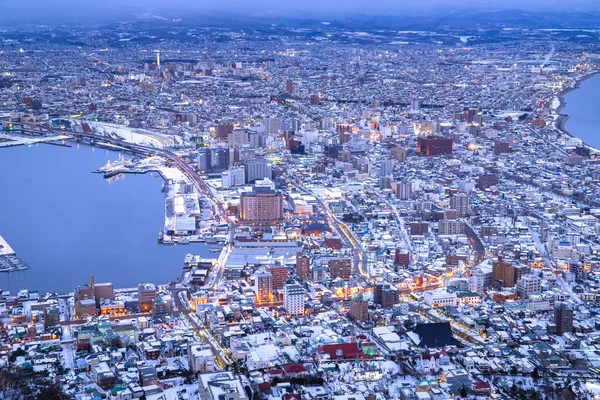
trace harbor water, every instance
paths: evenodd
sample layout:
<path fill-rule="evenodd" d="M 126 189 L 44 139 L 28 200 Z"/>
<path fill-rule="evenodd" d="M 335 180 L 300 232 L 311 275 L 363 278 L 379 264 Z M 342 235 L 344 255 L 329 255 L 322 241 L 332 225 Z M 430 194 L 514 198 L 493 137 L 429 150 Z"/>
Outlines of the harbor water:
<path fill-rule="evenodd" d="M 44 292 L 70 292 L 78 284 L 89 282 L 90 275 L 94 273 L 96 282 L 112 282 L 116 288 L 137 286 L 141 281 L 161 284 L 177 280 L 182 270 L 184 257 L 188 252 L 210 258 L 211 254 L 206 244 L 170 245 L 157 244 L 157 235 L 164 223 L 164 195 L 160 192 L 162 180 L 157 174 L 127 175 L 115 180 L 104 180 L 102 175 L 91 173 L 108 162 L 118 158 L 118 153 L 75 143 L 72 148 L 41 144 L 29 147 L 24 146 L 0 149 L 0 233 L 20 258 L 30 266 L 29 271 L 0 274 L 0 288 L 14 293 L 24 288 Z"/>
<path fill-rule="evenodd" d="M 582 82 L 579 88 L 567 93 L 564 97 L 566 105 L 561 112 L 570 116 L 564 128 L 574 136 L 582 140 L 586 144 L 595 148 L 600 149 L 600 99 L 598 95 L 600 92 L 600 74 L 597 74 Z"/>

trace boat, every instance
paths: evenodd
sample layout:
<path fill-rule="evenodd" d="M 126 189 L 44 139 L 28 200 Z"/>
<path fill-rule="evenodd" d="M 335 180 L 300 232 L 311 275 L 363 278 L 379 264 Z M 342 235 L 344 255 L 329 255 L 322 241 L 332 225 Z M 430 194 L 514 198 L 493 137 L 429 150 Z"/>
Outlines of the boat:
<path fill-rule="evenodd" d="M 219 252 L 223 249 L 219 247 L 212 247 L 208 249 L 210 250 L 208 251 L 215 252 Z"/>
<path fill-rule="evenodd" d="M 161 242 L 163 241 L 164 237 L 164 233 L 163 231 L 159 231 L 158 236 L 158 241 Z"/>

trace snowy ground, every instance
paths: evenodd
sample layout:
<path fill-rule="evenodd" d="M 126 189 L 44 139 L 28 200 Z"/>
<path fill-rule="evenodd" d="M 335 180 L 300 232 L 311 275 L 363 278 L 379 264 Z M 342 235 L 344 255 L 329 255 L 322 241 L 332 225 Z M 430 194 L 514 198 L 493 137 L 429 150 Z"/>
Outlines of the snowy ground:
<path fill-rule="evenodd" d="M 158 148 L 165 148 L 183 144 L 183 139 L 179 137 L 137 128 L 131 128 L 127 126 L 101 122 L 92 122 L 86 121 L 96 134 L 111 137 L 117 139 L 123 140 L 130 143 L 148 146 Z"/>

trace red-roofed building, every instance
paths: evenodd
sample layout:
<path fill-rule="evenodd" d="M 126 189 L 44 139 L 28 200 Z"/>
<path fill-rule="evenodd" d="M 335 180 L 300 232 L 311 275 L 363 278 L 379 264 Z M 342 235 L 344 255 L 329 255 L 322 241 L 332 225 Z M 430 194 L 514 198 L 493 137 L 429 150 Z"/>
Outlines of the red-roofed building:
<path fill-rule="evenodd" d="M 352 343 L 334 344 L 325 345 L 321 347 L 317 348 L 317 352 L 321 358 L 328 358 L 334 360 L 353 360 L 362 357 L 363 353 L 356 342 Z"/>
<path fill-rule="evenodd" d="M 267 373 L 270 377 L 281 376 L 283 376 L 284 372 L 282 369 L 278 368 L 274 368 L 269 370 L 268 369 Z"/>
<path fill-rule="evenodd" d="M 282 366 L 281 368 L 285 371 L 286 376 L 295 377 L 305 375 L 309 374 L 308 373 L 307 369 L 302 364 L 296 363 L 290 363 L 292 364 L 287 364 Z"/>
<path fill-rule="evenodd" d="M 491 385 L 487 382 L 480 381 L 478 382 L 473 382 L 472 384 L 473 390 L 476 395 L 483 396 L 489 396 L 491 393 Z"/>
<path fill-rule="evenodd" d="M 269 382 L 264 382 L 258 385 L 258 389 L 262 392 L 266 394 L 270 394 L 271 392 L 271 383 Z"/>
<path fill-rule="evenodd" d="M 287 393 L 289 394 L 284 395 L 283 400 L 301 400 L 301 396 L 298 394 L 291 394 Z"/>

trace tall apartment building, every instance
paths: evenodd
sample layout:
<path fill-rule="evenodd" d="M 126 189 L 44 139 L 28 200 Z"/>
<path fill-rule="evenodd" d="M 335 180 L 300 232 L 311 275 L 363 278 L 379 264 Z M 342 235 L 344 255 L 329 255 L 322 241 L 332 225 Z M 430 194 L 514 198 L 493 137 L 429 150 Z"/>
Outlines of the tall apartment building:
<path fill-rule="evenodd" d="M 501 259 L 492 263 L 492 279 L 502 281 L 504 287 L 514 287 L 519 279 L 530 271 L 529 267 L 522 265 L 514 265 L 506 262 Z"/>
<path fill-rule="evenodd" d="M 270 265 L 266 267 L 266 271 L 272 275 L 272 290 L 279 290 L 284 288 L 284 284 L 287 279 L 289 275 L 289 270 L 287 266 L 283 265 Z"/>
<path fill-rule="evenodd" d="M 560 303 L 555 305 L 554 314 L 554 322 L 556 326 L 556 333 L 559 335 L 569 332 L 573 332 L 573 310 L 565 303 Z"/>
<path fill-rule="evenodd" d="M 390 149 L 390 159 L 396 160 L 397 161 L 402 162 L 406 160 L 406 149 L 400 146 L 395 146 Z"/>
<path fill-rule="evenodd" d="M 382 160 L 379 172 L 379 176 L 388 176 L 392 174 L 393 173 L 394 161 L 392 160 Z"/>
<path fill-rule="evenodd" d="M 329 260 L 329 267 L 330 277 L 333 279 L 338 278 L 345 279 L 349 279 L 352 274 L 352 260 L 348 258 L 337 258 Z"/>
<path fill-rule="evenodd" d="M 278 133 L 278 132 L 281 128 L 281 119 L 277 118 L 263 118 L 265 119 L 261 120 L 260 126 L 260 130 L 261 132 L 270 133 Z"/>
<path fill-rule="evenodd" d="M 296 260 L 296 275 L 303 281 L 310 280 L 310 270 L 311 260 L 308 255 L 302 255 L 301 253 L 297 253 Z"/>
<path fill-rule="evenodd" d="M 458 214 L 458 216 L 463 217 L 468 215 L 470 210 L 469 205 L 469 198 L 467 194 L 463 193 L 459 193 L 454 195 L 450 199 L 450 208 L 456 210 Z"/>
<path fill-rule="evenodd" d="M 401 200 L 408 200 L 411 198 L 412 194 L 412 183 L 405 180 L 402 180 L 394 184 L 395 189 L 396 197 Z"/>
<path fill-rule="evenodd" d="M 368 302 L 364 300 L 362 293 L 358 293 L 352 301 L 350 309 L 350 318 L 356 321 L 364 321 L 368 320 Z"/>
<path fill-rule="evenodd" d="M 249 143 L 249 139 L 248 132 L 245 130 L 233 130 L 227 134 L 227 139 L 229 148 L 230 147 L 240 147 L 244 145 Z"/>
<path fill-rule="evenodd" d="M 294 88 L 293 81 L 287 79 L 285 86 L 286 91 L 291 94 L 293 91 L 293 86 Z"/>
<path fill-rule="evenodd" d="M 478 269 L 474 270 L 471 270 L 471 273 L 469 277 L 469 290 L 476 293 L 482 293 L 486 286 L 486 277 L 484 272 Z"/>
<path fill-rule="evenodd" d="M 246 182 L 251 183 L 257 180 L 266 178 L 271 179 L 272 177 L 272 165 L 267 159 L 263 158 L 257 158 L 245 161 L 246 173 Z"/>
<path fill-rule="evenodd" d="M 228 138 L 228 133 L 232 131 L 233 131 L 234 128 L 232 123 L 222 123 L 218 125 L 216 130 L 217 138 L 222 139 L 224 140 Z"/>
<path fill-rule="evenodd" d="M 140 312 L 151 312 L 152 310 L 153 301 L 156 297 L 157 293 L 157 289 L 155 285 L 151 283 L 145 283 L 138 286 L 138 299 Z"/>
<path fill-rule="evenodd" d="M 226 171 L 222 173 L 222 187 L 229 188 L 235 186 L 241 186 L 245 184 L 245 170 L 244 166 L 239 166 L 237 167 L 231 167 Z"/>
<path fill-rule="evenodd" d="M 252 192 L 244 192 L 240 197 L 239 205 L 240 221 L 251 223 L 272 222 L 281 220 L 283 215 L 283 201 L 282 196 L 273 190 L 263 187 L 255 187 Z"/>
<path fill-rule="evenodd" d="M 304 315 L 304 288 L 296 283 L 292 284 L 286 284 L 284 290 L 284 307 L 290 315 Z"/>
<path fill-rule="evenodd" d="M 410 252 L 406 251 L 402 251 L 400 248 L 396 248 L 394 258 L 394 264 L 398 265 L 407 266 L 410 264 L 410 258 L 411 260 Z"/>
<path fill-rule="evenodd" d="M 259 304 L 271 302 L 273 298 L 273 279 L 272 274 L 266 271 L 267 270 L 262 269 L 255 274 L 255 288 L 257 303 Z"/>
<path fill-rule="evenodd" d="M 374 295 L 374 303 L 378 304 L 385 308 L 391 308 L 395 304 L 399 303 L 399 292 L 397 288 L 385 282 L 378 282 L 375 286 L 373 291 Z"/>

